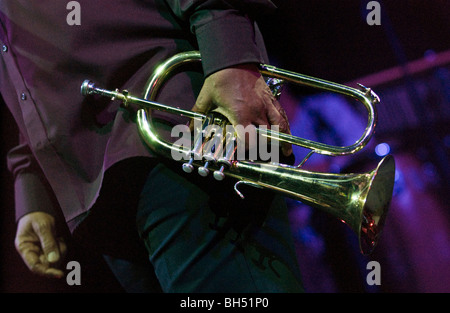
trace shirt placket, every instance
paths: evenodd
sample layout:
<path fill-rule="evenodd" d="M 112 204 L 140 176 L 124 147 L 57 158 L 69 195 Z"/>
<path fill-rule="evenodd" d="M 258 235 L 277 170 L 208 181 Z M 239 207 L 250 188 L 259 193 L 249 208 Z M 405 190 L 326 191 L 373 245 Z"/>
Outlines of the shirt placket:
<path fill-rule="evenodd" d="M 16 92 L 18 103 L 22 112 L 22 116 L 31 145 L 35 147 L 44 147 L 47 140 L 46 131 L 41 119 L 35 102 L 32 98 L 31 93 L 25 82 L 14 57 L 13 47 L 10 43 L 7 35 L 1 26 L 0 33 L 1 31 L 1 55 L 8 72 L 8 76 L 11 80 Z"/>

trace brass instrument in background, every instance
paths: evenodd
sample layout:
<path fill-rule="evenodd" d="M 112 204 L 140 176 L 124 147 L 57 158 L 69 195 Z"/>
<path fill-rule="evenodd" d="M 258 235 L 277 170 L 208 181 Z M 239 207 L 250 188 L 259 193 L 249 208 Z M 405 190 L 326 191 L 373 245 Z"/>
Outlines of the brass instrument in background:
<path fill-rule="evenodd" d="M 202 176 L 206 176 L 211 170 L 216 179 L 221 180 L 226 176 L 233 177 L 238 181 L 235 185 L 236 192 L 242 196 L 237 187 L 241 184 L 248 184 L 256 187 L 269 189 L 329 213 L 345 223 L 358 235 L 361 252 L 365 254 L 371 254 L 378 241 L 385 221 L 392 195 L 394 182 L 395 164 L 393 156 L 385 156 L 374 170 L 360 174 L 336 174 L 306 171 L 300 168 L 312 153 L 336 156 L 352 154 L 362 149 L 369 141 L 373 134 L 376 121 L 376 111 L 374 106 L 379 102 L 378 96 L 368 88 L 360 85 L 361 90 L 262 64 L 259 69 L 263 76 L 268 77 L 267 81 L 274 94 L 279 92 L 278 87 L 283 81 L 337 93 L 354 98 L 363 104 L 368 112 L 368 122 L 362 137 L 352 145 L 344 147 L 333 146 L 261 128 L 256 129 L 259 134 L 268 138 L 308 148 L 310 152 L 298 166 L 246 160 L 234 160 L 234 149 L 225 149 L 225 155 L 217 156 L 202 156 L 199 161 L 193 156 L 200 151 L 195 147 L 187 151 L 190 161 L 183 164 L 183 169 L 190 173 L 196 166 Z M 173 71 L 182 65 L 194 61 L 201 62 L 200 52 L 192 51 L 178 54 L 167 60 L 154 71 L 147 84 L 144 97 L 140 98 L 129 95 L 127 91 L 113 91 L 97 88 L 92 82 L 85 80 L 80 88 L 83 95 L 97 94 L 122 101 L 124 106 L 132 104 L 139 107 L 137 123 L 139 132 L 146 145 L 157 154 L 170 158 L 174 152 L 186 153 L 183 147 L 161 139 L 151 122 L 150 110 L 159 110 L 203 121 L 205 127 L 209 123 L 223 125 L 229 122 L 220 117 L 202 114 L 159 103 L 154 101 L 160 88 Z"/>

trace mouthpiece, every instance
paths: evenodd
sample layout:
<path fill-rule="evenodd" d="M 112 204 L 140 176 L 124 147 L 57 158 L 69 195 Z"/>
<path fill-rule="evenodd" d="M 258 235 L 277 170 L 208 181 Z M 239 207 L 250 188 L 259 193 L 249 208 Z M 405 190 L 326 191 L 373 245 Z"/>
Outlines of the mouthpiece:
<path fill-rule="evenodd" d="M 86 96 L 92 93 L 92 91 L 94 88 L 94 84 L 93 82 L 89 80 L 86 80 L 82 83 L 81 88 L 81 94 L 84 96 Z"/>

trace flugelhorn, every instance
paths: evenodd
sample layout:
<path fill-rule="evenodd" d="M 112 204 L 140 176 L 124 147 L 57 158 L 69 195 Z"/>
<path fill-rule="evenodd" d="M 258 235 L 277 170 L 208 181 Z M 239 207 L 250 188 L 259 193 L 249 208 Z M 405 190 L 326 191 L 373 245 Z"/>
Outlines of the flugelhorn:
<path fill-rule="evenodd" d="M 96 94 L 120 100 L 124 106 L 134 105 L 138 107 L 137 118 L 138 130 L 145 144 L 154 152 L 165 157 L 171 158 L 175 152 L 185 155 L 183 169 L 187 172 L 192 172 L 195 167 L 204 177 L 212 171 L 215 178 L 221 181 L 226 176 L 236 179 L 235 191 L 243 198 L 238 188 L 240 184 L 247 184 L 257 187 L 274 191 L 329 213 L 348 225 L 358 236 L 360 249 L 363 254 L 370 254 L 377 244 L 384 225 L 392 196 L 395 172 L 395 164 L 393 156 L 385 156 L 374 170 L 360 174 L 356 173 L 338 174 L 305 171 L 301 167 L 312 153 L 316 153 L 333 156 L 353 154 L 361 150 L 369 141 L 373 134 L 376 122 L 376 113 L 375 106 L 379 101 L 378 96 L 369 88 L 360 85 L 361 90 L 320 79 L 288 71 L 264 64 L 260 64 L 260 72 L 265 77 L 274 94 L 279 92 L 278 88 L 284 81 L 340 94 L 354 98 L 363 104 L 368 113 L 368 123 L 362 136 L 352 145 L 343 147 L 333 146 L 262 128 L 256 128 L 259 134 L 268 138 L 308 148 L 310 152 L 298 166 L 249 160 L 234 160 L 234 145 L 227 143 L 222 155 L 211 153 L 202 155 L 202 135 L 194 140 L 194 147 L 188 150 L 184 147 L 162 139 L 153 125 L 150 115 L 152 110 L 159 110 L 201 120 L 204 128 L 208 125 L 223 125 L 229 122 L 221 116 L 207 115 L 163 104 L 155 101 L 160 88 L 173 71 L 184 64 L 195 61 L 201 62 L 201 54 L 195 50 L 178 54 L 167 60 L 157 67 L 148 81 L 143 98 L 131 96 L 127 91 L 98 89 L 93 82 L 86 80 L 81 84 L 81 93 L 85 95 Z M 234 134 L 227 133 L 224 140 L 236 140 Z"/>

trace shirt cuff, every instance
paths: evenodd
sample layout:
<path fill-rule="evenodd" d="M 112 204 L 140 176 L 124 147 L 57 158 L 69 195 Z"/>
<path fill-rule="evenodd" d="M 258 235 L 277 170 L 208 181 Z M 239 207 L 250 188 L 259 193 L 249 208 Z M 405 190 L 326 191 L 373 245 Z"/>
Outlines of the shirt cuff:
<path fill-rule="evenodd" d="M 16 221 L 28 213 L 40 211 L 56 216 L 55 201 L 52 192 L 46 184 L 42 182 L 38 176 L 30 172 L 23 172 L 18 174 L 15 180 L 15 215 Z"/>
<path fill-rule="evenodd" d="M 247 63 L 262 63 L 264 59 L 262 51 L 263 47 L 258 46 L 258 41 L 255 24 L 252 20 L 245 16 L 237 14 L 228 14 L 196 28 L 195 33 L 202 57 L 202 64 L 205 77 L 219 70 L 235 65 Z"/>

